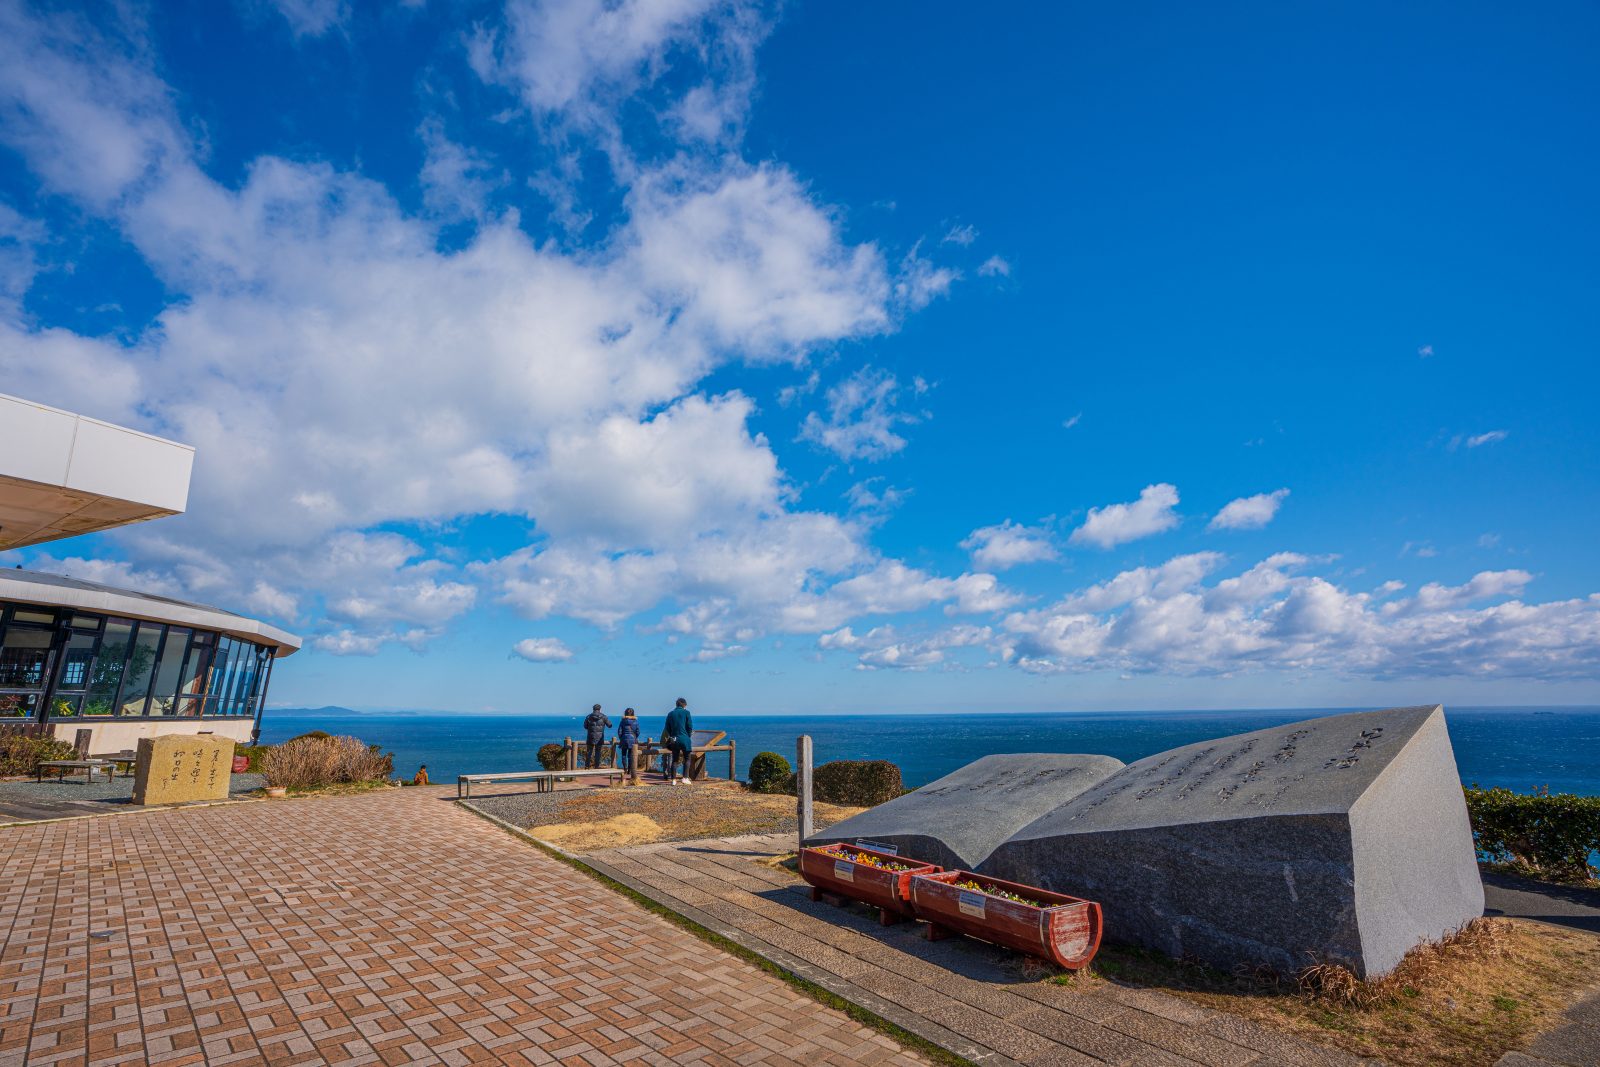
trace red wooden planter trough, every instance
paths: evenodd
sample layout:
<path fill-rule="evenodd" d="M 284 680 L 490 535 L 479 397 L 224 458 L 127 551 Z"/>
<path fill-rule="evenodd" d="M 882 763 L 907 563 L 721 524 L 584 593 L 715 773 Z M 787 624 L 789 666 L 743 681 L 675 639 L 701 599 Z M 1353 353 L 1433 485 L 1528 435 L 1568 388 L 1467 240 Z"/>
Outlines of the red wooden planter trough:
<path fill-rule="evenodd" d="M 880 908 L 880 922 L 887 926 L 908 914 L 909 884 L 913 876 L 938 872 L 940 867 L 912 859 L 857 846 L 833 844 L 803 848 L 800 853 L 800 874 L 811 886 L 812 900 L 821 900 L 825 894 L 860 901 Z M 887 870 L 844 857 L 863 853 L 885 862 L 903 865 L 908 869 L 897 871 Z"/>
<path fill-rule="evenodd" d="M 1072 971 L 1086 966 L 1097 952 L 1103 930 L 1099 903 L 962 871 L 943 871 L 910 877 L 910 901 L 913 915 L 928 922 L 927 937 L 936 941 L 954 931 L 1055 962 Z M 991 886 L 1040 902 L 1041 908 L 953 885 L 965 881 Z"/>

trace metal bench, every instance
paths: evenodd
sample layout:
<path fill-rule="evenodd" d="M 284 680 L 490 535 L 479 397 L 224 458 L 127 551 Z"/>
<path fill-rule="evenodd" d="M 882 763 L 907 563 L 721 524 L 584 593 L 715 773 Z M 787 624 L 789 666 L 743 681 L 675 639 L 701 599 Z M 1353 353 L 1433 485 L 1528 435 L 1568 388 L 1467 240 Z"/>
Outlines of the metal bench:
<path fill-rule="evenodd" d="M 621 783 L 625 778 L 625 772 L 617 768 L 597 768 L 599 769 L 509 772 L 478 774 L 462 774 L 458 776 L 458 799 L 469 799 L 471 784 L 512 780 L 530 780 L 534 782 L 537 792 L 553 791 L 557 779 L 569 778 L 602 777 Z"/>

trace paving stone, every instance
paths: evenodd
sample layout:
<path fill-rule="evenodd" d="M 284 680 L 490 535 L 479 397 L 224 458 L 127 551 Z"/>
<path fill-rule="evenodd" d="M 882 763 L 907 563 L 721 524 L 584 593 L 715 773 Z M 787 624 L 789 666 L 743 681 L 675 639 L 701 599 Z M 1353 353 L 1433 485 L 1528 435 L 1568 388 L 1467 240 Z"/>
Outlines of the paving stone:
<path fill-rule="evenodd" d="M 365 796 L 202 807 L 0 830 L 0 957 L 0 1065 L 46 1063 L 385 1064 L 761 1062 L 777 1036 L 816 1031 L 807 1042 L 827 1053 L 809 1062 L 912 1065 L 921 1059 L 774 978 L 717 950 L 444 799 L 449 790 L 409 789 Z M 112 930 L 106 944 L 89 943 L 88 932 Z M 693 868 L 694 878 L 718 887 L 725 882 Z"/>

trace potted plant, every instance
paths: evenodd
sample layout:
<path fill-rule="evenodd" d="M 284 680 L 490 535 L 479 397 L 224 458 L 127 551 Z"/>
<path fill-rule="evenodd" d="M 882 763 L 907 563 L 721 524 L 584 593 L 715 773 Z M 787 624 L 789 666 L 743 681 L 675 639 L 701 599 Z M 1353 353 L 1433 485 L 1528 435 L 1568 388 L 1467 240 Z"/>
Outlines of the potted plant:
<path fill-rule="evenodd" d="M 818 901 L 826 895 L 855 900 L 879 907 L 881 924 L 890 925 L 907 914 L 910 880 L 915 875 L 937 872 L 940 867 L 870 848 L 840 844 L 806 847 L 800 851 L 800 874 L 812 886 L 811 898 Z"/>
<path fill-rule="evenodd" d="M 959 870 L 916 874 L 909 879 L 911 913 L 928 922 L 927 938 L 935 941 L 956 932 L 1052 961 L 1072 971 L 1088 965 L 1098 949 L 1103 928 L 1099 903 Z"/>

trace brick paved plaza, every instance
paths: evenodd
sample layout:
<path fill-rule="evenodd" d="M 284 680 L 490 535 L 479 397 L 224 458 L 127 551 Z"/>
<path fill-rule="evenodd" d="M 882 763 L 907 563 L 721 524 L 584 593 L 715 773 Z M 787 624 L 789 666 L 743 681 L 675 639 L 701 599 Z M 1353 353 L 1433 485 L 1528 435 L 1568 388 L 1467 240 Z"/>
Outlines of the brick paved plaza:
<path fill-rule="evenodd" d="M 433 1064 L 501 1063 L 908 1064 L 920 1062 L 899 1046 L 659 918 L 446 800 L 454 788 L 393 791 L 359 797 L 241 803 L 0 829 L 0 1064 Z"/>

